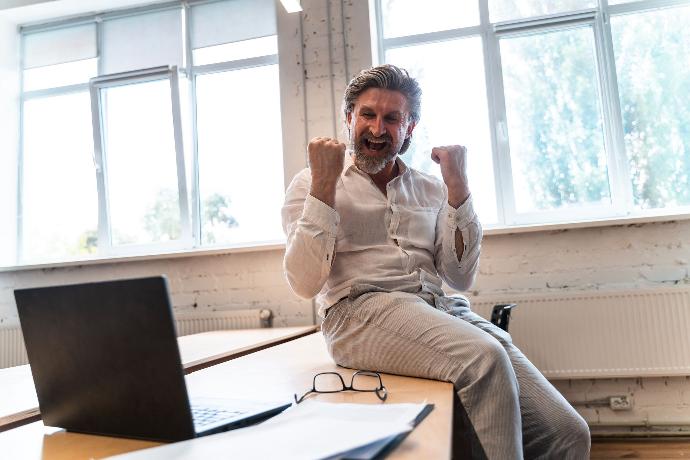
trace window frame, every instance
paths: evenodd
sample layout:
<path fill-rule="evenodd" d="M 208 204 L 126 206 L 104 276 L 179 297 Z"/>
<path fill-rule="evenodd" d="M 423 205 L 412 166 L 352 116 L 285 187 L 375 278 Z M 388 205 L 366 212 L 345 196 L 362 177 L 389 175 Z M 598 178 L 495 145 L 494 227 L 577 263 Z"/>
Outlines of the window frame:
<path fill-rule="evenodd" d="M 176 66 L 163 66 L 153 68 L 106 75 L 92 78 L 89 84 L 92 108 L 92 122 L 94 142 L 94 164 L 97 177 L 99 211 L 98 238 L 99 255 L 107 256 L 125 254 L 133 252 L 146 252 L 183 249 L 193 244 L 189 209 L 185 162 L 183 145 L 180 100 L 178 77 L 178 70 Z M 108 198 L 109 194 L 105 140 L 103 90 L 124 86 L 163 80 L 169 81 L 174 139 L 179 211 L 180 215 L 180 238 L 174 241 L 155 243 L 139 243 L 117 246 L 112 243 L 110 207 Z"/>
<path fill-rule="evenodd" d="M 17 167 L 17 190 L 16 203 L 17 209 L 16 226 L 16 253 L 15 257 L 17 265 L 22 265 L 24 258 L 23 192 L 24 180 L 24 128 L 25 102 L 29 100 L 71 94 L 81 92 L 88 93 L 89 89 L 88 82 L 64 86 L 27 91 L 24 88 L 24 83 L 26 36 L 30 33 L 54 30 L 66 27 L 76 26 L 92 22 L 88 20 L 71 20 L 67 21 L 58 21 L 46 27 L 26 27 L 20 28 L 19 37 L 20 50 L 19 69 L 20 74 L 19 83 L 19 128 L 20 132 L 18 142 Z"/>
<path fill-rule="evenodd" d="M 390 38 L 384 37 L 382 0 L 369 0 L 374 14 L 372 37 L 379 64 L 384 62 L 387 50 L 475 36 L 481 37 L 484 54 L 484 75 L 486 84 L 491 152 L 493 160 L 498 223 L 486 225 L 487 230 L 495 229 L 502 234 L 512 229 L 561 227 L 571 224 L 592 224 L 640 219 L 647 220 L 652 216 L 664 221 L 666 216 L 680 216 L 690 214 L 690 206 L 636 210 L 634 202 L 630 166 L 625 148 L 623 126 L 612 37 L 609 18 L 616 15 L 690 5 L 689 0 L 641 0 L 609 6 L 607 0 L 597 0 L 597 7 L 579 10 L 491 23 L 489 16 L 489 0 L 477 0 L 480 21 L 478 25 Z M 602 121 L 603 140 L 607 164 L 611 205 L 582 205 L 564 206 L 560 209 L 517 213 L 511 160 L 502 64 L 500 52 L 500 39 L 505 38 L 584 26 L 592 27 L 597 85 Z"/>
<path fill-rule="evenodd" d="M 295 76 L 286 72 L 280 64 L 280 50 L 272 54 L 196 66 L 194 62 L 191 38 L 193 7 L 222 0 L 176 0 L 168 3 L 130 8 L 54 21 L 44 24 L 21 26 L 19 30 L 20 54 L 19 135 L 17 170 L 17 218 L 16 223 L 17 247 L 14 267 L 70 264 L 77 260 L 110 260 L 114 258 L 147 257 L 163 254 L 216 252 L 223 249 L 213 245 L 202 245 L 201 230 L 202 224 L 199 188 L 196 93 L 196 76 L 269 65 L 279 65 L 279 80 Z M 22 202 L 24 137 L 23 122 L 24 102 L 28 99 L 66 94 L 75 92 L 89 92 L 91 97 L 92 125 L 94 145 L 93 159 L 98 191 L 98 252 L 93 256 L 80 256 L 76 259 L 66 256 L 57 259 L 25 260 L 23 250 L 25 244 L 22 225 Z M 110 215 L 108 205 L 107 163 L 104 156 L 103 104 L 100 95 L 102 89 L 162 79 L 167 78 L 170 83 L 180 216 L 180 238 L 172 241 L 153 243 L 139 243 L 115 246 L 111 241 Z M 102 54 L 103 34 L 102 23 L 106 20 L 167 11 L 177 8 L 182 16 L 183 36 L 182 50 L 183 67 L 164 66 L 104 75 Z M 24 92 L 24 39 L 29 34 L 94 23 L 96 28 L 96 43 L 98 75 L 85 83 Z M 286 121 L 301 106 L 291 101 L 286 105 L 286 97 L 281 90 L 279 105 L 281 119 L 283 146 L 283 175 L 287 181 L 288 165 L 293 162 L 287 157 L 290 150 L 285 141 Z M 275 9 L 276 35 L 279 49 L 286 47 L 280 40 L 280 23 L 294 25 L 295 18 L 287 16 L 276 3 Z M 188 133 L 184 130 L 181 100 L 181 78 L 185 78 L 187 84 L 182 91 L 188 90 L 189 107 L 185 107 L 191 129 Z M 273 246 L 283 241 L 254 241 L 221 246 L 229 250 L 250 246 L 259 249 Z M 190 139 L 182 138 L 189 133 Z"/>

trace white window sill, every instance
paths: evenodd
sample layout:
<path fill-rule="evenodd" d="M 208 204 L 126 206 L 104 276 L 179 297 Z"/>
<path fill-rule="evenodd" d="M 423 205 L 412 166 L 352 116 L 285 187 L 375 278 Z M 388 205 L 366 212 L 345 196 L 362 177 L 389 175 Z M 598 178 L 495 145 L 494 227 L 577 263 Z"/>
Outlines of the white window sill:
<path fill-rule="evenodd" d="M 164 253 L 114 256 L 57 262 L 0 267 L 0 272 L 12 272 L 107 264 L 127 262 L 135 262 L 151 260 L 172 259 L 190 257 L 198 257 L 237 253 L 284 250 L 285 246 L 285 241 L 273 241 L 261 243 L 252 243 L 230 246 L 200 249 L 193 249 Z M 485 236 L 513 234 L 535 232 L 543 232 L 590 228 L 624 226 L 685 220 L 690 220 L 690 213 L 685 211 L 677 213 L 669 213 L 662 215 L 656 215 L 601 219 L 576 222 L 566 222 L 542 224 L 520 225 L 508 227 L 485 227 L 483 232 Z"/>
<path fill-rule="evenodd" d="M 642 215 L 623 217 L 608 218 L 597 220 L 592 219 L 580 221 L 529 224 L 499 227 L 486 226 L 483 230 L 484 236 L 522 233 L 556 231 L 583 228 L 610 227 L 636 225 L 651 223 L 671 222 L 681 220 L 690 220 L 690 213 L 686 208 L 682 211 L 678 212 L 667 212 L 666 214 Z"/>
<path fill-rule="evenodd" d="M 4 267 L 0 267 L 0 273 L 5 272 L 11 272 L 49 269 L 107 264 L 127 262 L 135 262 L 153 260 L 208 256 L 237 253 L 280 250 L 284 250 L 285 246 L 285 241 L 270 241 L 272 242 L 252 243 L 229 246 L 198 249 L 200 248 L 154 254 L 145 254 L 99 257 L 89 258 L 59 262 L 51 262 L 21 265 Z"/>

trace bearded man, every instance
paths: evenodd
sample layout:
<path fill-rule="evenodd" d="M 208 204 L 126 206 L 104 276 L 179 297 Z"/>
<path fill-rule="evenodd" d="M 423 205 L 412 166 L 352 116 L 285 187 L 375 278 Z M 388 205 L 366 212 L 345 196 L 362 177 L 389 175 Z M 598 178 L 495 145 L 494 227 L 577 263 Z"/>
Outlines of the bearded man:
<path fill-rule="evenodd" d="M 473 453 L 476 458 L 503 459 L 537 458 L 588 459 L 590 439 L 588 426 L 572 407 L 512 343 L 509 334 L 472 312 L 466 297 L 444 295 L 442 280 L 457 291 L 467 290 L 473 282 L 478 268 L 482 230 L 474 210 L 466 172 L 466 148 L 459 145 L 432 148 L 431 157 L 439 166 L 443 180 L 408 167 L 399 156 L 409 148 L 412 134 L 420 118 L 421 89 L 416 81 L 404 70 L 388 64 L 363 71 L 350 82 L 344 94 L 343 105 L 350 146 L 328 137 L 315 138 L 308 145 L 309 168 L 298 173 L 287 190 L 283 213 L 283 224 L 287 239 L 284 267 L 289 284 L 297 295 L 306 298 L 316 297 L 323 320 L 322 329 L 330 353 L 337 364 L 348 367 L 452 382 L 481 446 Z"/>

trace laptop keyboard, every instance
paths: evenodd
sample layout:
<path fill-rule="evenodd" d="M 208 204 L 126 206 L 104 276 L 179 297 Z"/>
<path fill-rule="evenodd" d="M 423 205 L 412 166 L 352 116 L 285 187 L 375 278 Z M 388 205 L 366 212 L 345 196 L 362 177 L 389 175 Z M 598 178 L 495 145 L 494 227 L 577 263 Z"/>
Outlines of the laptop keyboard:
<path fill-rule="evenodd" d="M 192 405 L 192 414 L 195 426 L 203 426 L 217 423 L 218 422 L 229 420 L 239 417 L 247 413 L 249 411 L 241 410 L 234 410 L 223 408 L 214 407 L 196 406 Z"/>

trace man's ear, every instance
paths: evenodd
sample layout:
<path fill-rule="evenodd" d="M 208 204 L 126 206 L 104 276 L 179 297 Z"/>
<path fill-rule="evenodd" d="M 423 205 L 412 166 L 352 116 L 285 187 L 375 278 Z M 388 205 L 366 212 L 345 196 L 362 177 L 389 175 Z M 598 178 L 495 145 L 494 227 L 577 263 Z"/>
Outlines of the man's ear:
<path fill-rule="evenodd" d="M 352 112 L 348 112 L 346 115 L 346 120 L 348 128 L 349 129 L 351 122 L 352 116 Z"/>
<path fill-rule="evenodd" d="M 408 126 L 406 134 L 406 136 L 404 137 L 408 138 L 411 136 L 413 131 L 416 126 L 416 122 L 412 121 L 411 121 Z"/>

